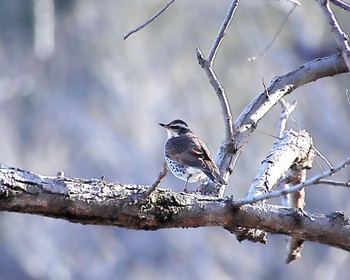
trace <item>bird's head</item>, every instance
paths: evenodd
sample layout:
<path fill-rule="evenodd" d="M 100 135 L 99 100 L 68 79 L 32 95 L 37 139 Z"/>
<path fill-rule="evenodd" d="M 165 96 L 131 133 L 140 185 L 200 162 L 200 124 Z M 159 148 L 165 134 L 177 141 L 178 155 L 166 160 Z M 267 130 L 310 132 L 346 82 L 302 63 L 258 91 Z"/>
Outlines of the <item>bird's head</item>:
<path fill-rule="evenodd" d="M 168 136 L 168 138 L 176 137 L 188 133 L 192 132 L 191 128 L 183 121 L 179 119 L 173 121 L 168 124 L 159 123 L 159 125 L 163 127 L 167 130 Z"/>

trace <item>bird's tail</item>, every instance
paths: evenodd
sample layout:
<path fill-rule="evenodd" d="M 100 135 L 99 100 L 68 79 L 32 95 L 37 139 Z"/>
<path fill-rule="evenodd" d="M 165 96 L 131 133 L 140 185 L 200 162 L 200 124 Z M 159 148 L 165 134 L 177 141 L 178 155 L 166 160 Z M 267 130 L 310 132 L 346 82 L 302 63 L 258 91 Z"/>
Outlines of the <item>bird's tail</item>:
<path fill-rule="evenodd" d="M 222 185 L 226 185 L 228 184 L 221 176 L 218 172 L 214 171 L 210 172 L 206 171 L 204 171 L 205 173 L 214 183 Z"/>

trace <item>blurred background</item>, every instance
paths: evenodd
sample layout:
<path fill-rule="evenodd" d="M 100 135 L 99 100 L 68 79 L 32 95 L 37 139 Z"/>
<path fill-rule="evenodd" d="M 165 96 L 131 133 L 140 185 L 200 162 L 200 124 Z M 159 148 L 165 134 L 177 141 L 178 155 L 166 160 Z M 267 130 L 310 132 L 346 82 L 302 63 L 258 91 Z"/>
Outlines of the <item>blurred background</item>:
<path fill-rule="evenodd" d="M 54 175 L 62 169 L 67 177 L 98 178 L 105 174 L 106 180 L 130 183 L 151 184 L 162 168 L 166 132 L 157 124 L 179 118 L 188 122 L 196 133 L 205 140 L 214 156 L 223 138 L 223 122 L 217 98 L 195 56 L 195 48 L 199 46 L 207 55 L 231 1 L 177 1 L 156 21 L 123 42 L 123 35 L 151 17 L 164 5 L 166 1 L 60 0 L 1 0 L 0 5 L 0 163 L 45 175 Z M 83 225 L 37 216 L 2 212 L 0 216 L 0 279 L 275 279 L 346 279 L 350 273 L 349 253 L 327 246 L 305 242 L 302 259 L 285 266 L 286 240 L 284 236 L 269 236 L 267 245 L 236 241 L 235 237 L 221 228 L 175 229 L 151 232 L 109 227 Z M 284 74 L 311 60 L 338 52 L 333 37 L 315 1 L 303 1 L 291 16 L 278 38 L 263 56 L 259 56 L 273 39 L 292 7 L 289 1 L 246 0 L 241 3 L 216 59 L 215 70 L 228 96 L 235 119 L 248 103 L 263 89 L 262 81 L 269 83 L 275 76 Z M 348 75 L 342 74 L 303 86 L 288 96 L 287 101 L 297 100 L 298 105 L 293 115 L 299 126 L 309 131 L 314 138 L 315 146 L 335 165 L 350 155 L 350 106 L 346 96 L 350 85 Z M 276 135 L 280 108 L 278 104 L 259 124 L 251 142 L 246 145 L 231 179 L 226 194 L 243 197 L 274 140 L 269 134 Z M 307 188 L 306 211 L 327 214 L 338 210 L 350 215 L 350 189 L 320 185 Z M 161 187 L 181 191 L 184 184 L 169 173 Z M 346 32 L 350 33 L 350 14 L 335 8 L 336 15 Z M 333 178 L 348 181 L 350 172 L 348 168 Z M 321 167 L 315 164 L 308 177 L 321 173 Z M 291 120 L 288 127 L 298 129 Z M 319 165 L 327 168 L 319 157 Z M 254 61 L 248 61 L 253 56 L 259 57 Z"/>

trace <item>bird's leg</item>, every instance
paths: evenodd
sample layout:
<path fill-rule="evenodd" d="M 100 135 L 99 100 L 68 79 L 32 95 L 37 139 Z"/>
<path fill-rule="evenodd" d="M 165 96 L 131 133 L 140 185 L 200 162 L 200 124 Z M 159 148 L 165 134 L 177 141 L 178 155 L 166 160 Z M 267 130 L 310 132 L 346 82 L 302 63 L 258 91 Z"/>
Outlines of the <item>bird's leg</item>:
<path fill-rule="evenodd" d="M 188 192 L 187 186 L 188 182 L 188 181 L 190 177 L 188 177 L 184 186 L 183 191 L 184 192 Z"/>

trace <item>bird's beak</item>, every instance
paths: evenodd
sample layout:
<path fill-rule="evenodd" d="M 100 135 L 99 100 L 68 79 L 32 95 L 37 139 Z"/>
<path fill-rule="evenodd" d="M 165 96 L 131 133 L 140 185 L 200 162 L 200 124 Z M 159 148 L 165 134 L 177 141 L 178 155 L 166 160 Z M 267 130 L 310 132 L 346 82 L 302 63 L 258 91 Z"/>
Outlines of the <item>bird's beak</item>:
<path fill-rule="evenodd" d="M 169 126 L 165 124 L 161 123 L 159 123 L 159 125 L 165 128 L 169 128 Z"/>

